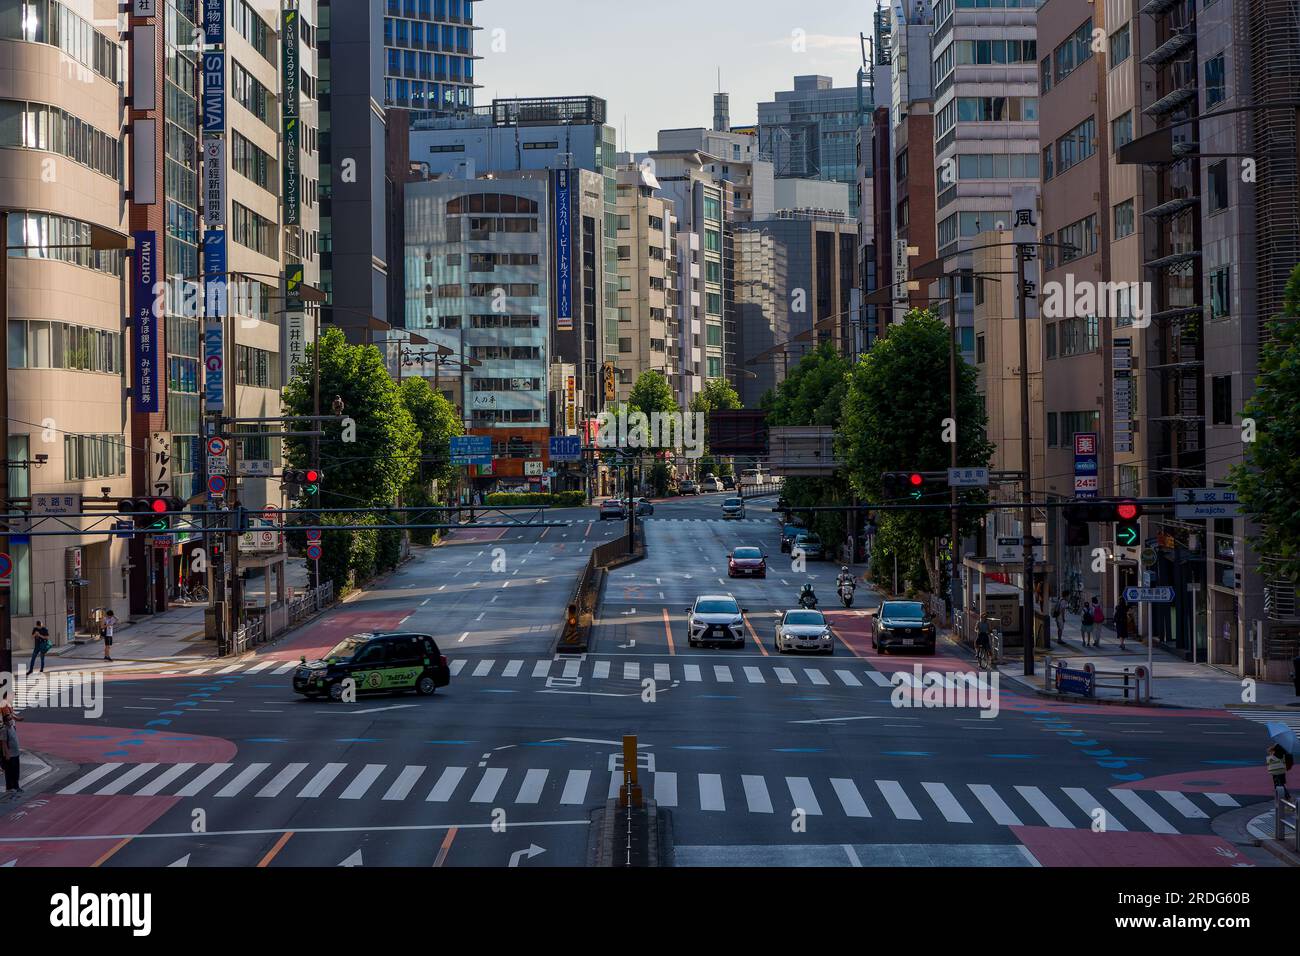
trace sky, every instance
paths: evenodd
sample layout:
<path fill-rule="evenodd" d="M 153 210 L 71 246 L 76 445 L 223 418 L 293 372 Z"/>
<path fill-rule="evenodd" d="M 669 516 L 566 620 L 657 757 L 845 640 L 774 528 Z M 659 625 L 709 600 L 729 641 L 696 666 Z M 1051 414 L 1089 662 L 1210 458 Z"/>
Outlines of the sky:
<path fill-rule="evenodd" d="M 476 104 L 487 105 L 497 97 L 595 95 L 608 102 L 607 122 L 617 130 L 619 150 L 643 151 L 656 148 L 658 129 L 712 125 L 712 99 L 721 69 L 722 89 L 730 94 L 732 125 L 754 124 L 759 101 L 773 100 L 775 91 L 792 89 L 794 75 L 819 74 L 831 76 L 836 87 L 853 87 L 861 60 L 859 32 L 871 33 L 875 0 L 480 0 L 475 5 L 477 72 Z"/>

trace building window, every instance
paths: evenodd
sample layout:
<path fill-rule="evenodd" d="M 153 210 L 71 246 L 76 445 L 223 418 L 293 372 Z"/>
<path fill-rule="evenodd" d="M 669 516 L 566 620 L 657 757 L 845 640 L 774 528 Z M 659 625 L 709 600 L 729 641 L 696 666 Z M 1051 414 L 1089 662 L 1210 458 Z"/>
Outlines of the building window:
<path fill-rule="evenodd" d="M 709 229 L 705 231 L 705 251 L 721 252 L 721 232 Z"/>
<path fill-rule="evenodd" d="M 0 5 L 0 38 L 53 45 L 69 58 L 116 84 L 121 77 L 118 45 L 89 22 L 56 0 L 4 0 Z"/>
<path fill-rule="evenodd" d="M 1111 34 L 1109 39 L 1110 61 L 1109 66 L 1112 68 L 1128 59 L 1131 53 L 1131 42 L 1129 25 L 1127 23 Z"/>
<path fill-rule="evenodd" d="M 956 118 L 958 122 L 977 122 L 1034 121 L 1038 119 L 1036 97 L 1022 97 L 990 96 L 988 97 L 961 97 L 957 99 L 957 111 Z"/>
<path fill-rule="evenodd" d="M 1044 332 L 1045 354 L 1047 359 L 1055 359 L 1057 352 L 1057 328 L 1055 323 L 1047 323 L 1044 328 Z"/>
<path fill-rule="evenodd" d="M 712 347 L 722 347 L 722 326 L 715 324 L 706 324 L 706 345 Z"/>
<path fill-rule="evenodd" d="M 1226 99 L 1226 87 L 1224 54 L 1221 53 L 1205 62 L 1205 96 L 1206 108 L 1209 109 Z"/>
<path fill-rule="evenodd" d="M 1050 55 L 1042 59 L 1040 63 L 1040 93 L 1047 93 L 1052 87 L 1052 70 L 1051 65 L 1052 59 Z"/>
<path fill-rule="evenodd" d="M 1043 181 L 1051 180 L 1054 174 L 1054 165 L 1053 161 L 1054 149 L 1051 145 L 1042 150 L 1042 159 Z"/>
<path fill-rule="evenodd" d="M 118 139 L 103 132 L 60 108 L 39 103 L 5 100 L 0 100 L 0 147 L 26 148 L 57 153 L 119 182 L 121 178 L 121 147 Z"/>
<path fill-rule="evenodd" d="M 1089 59 L 1092 55 L 1091 41 L 1092 37 L 1092 19 L 1089 18 L 1069 37 L 1053 50 L 1054 74 L 1054 81 L 1058 84 L 1067 76 Z"/>
<path fill-rule="evenodd" d="M 1056 142 L 1057 173 L 1062 173 L 1093 155 L 1095 151 L 1095 117 L 1090 117 L 1059 138 Z"/>
<path fill-rule="evenodd" d="M 8 325 L 9 365 L 10 369 L 45 368 L 76 370 L 120 375 L 122 371 L 122 346 L 120 333 L 72 324 L 39 320 L 11 320 Z"/>
<path fill-rule="evenodd" d="M 1228 204 L 1227 160 L 1221 160 L 1210 165 L 1207 171 L 1207 192 L 1208 212 L 1213 213 L 1225 210 Z"/>
<path fill-rule="evenodd" d="M 976 348 L 975 350 L 976 364 L 984 364 L 986 360 L 986 355 L 985 334 L 977 334 L 976 339 Z"/>
<path fill-rule="evenodd" d="M 70 482 L 124 476 L 126 472 L 126 446 L 122 435 L 106 434 L 102 435 L 64 435 L 65 480 Z"/>
<path fill-rule="evenodd" d="M 1212 425 L 1233 425 L 1232 402 L 1232 379 L 1230 375 L 1220 377 L 1212 377 Z"/>
<path fill-rule="evenodd" d="M 1058 413 L 1054 412 L 1047 412 L 1047 445 L 1050 447 L 1059 447 Z"/>
<path fill-rule="evenodd" d="M 266 218 L 236 202 L 232 201 L 231 218 L 231 238 L 236 242 L 268 258 L 278 258 L 278 226 L 274 221 Z"/>
<path fill-rule="evenodd" d="M 620 353 L 632 353 L 632 341 L 631 337 L 620 337 L 618 341 L 618 349 Z"/>
<path fill-rule="evenodd" d="M 1133 233 L 1135 228 L 1134 215 L 1134 200 L 1130 199 L 1113 206 L 1113 234 L 1116 239 L 1125 237 Z"/>
<path fill-rule="evenodd" d="M 1231 304 L 1231 293 L 1230 266 L 1212 271 L 1209 276 L 1210 294 L 1210 305 L 1211 319 L 1221 319 L 1226 317 L 1230 314 Z"/>
<path fill-rule="evenodd" d="M 722 377 L 722 358 L 710 356 L 707 360 L 707 376 L 710 378 L 718 378 Z"/>
<path fill-rule="evenodd" d="M 1115 150 L 1133 140 L 1133 111 L 1129 110 L 1112 121 L 1112 145 Z"/>
<path fill-rule="evenodd" d="M 719 198 L 711 196 L 705 196 L 703 200 L 703 215 L 705 219 L 720 222 L 722 217 L 721 201 Z"/>
<path fill-rule="evenodd" d="M 1063 265 L 1078 258 L 1094 253 L 1097 247 L 1096 213 L 1060 229 L 1057 235 L 1058 245 L 1072 247 L 1058 249 L 1061 264 Z"/>

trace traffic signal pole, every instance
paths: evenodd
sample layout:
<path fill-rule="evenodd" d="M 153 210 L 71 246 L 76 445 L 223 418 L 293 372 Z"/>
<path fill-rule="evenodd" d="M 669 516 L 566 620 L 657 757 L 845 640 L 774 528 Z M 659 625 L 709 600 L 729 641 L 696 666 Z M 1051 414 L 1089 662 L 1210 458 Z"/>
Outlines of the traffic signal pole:
<path fill-rule="evenodd" d="M 950 558 L 950 576 L 949 591 L 951 612 L 949 626 L 955 626 L 956 617 L 960 612 L 958 597 L 959 579 L 958 556 L 959 551 L 957 495 L 957 487 L 950 484 L 950 501 L 951 505 L 949 550 Z M 957 355 L 958 347 L 956 277 L 949 275 L 950 345 L 949 368 L 950 402 L 950 416 L 956 429 L 957 413 Z M 958 443 L 954 433 L 954 441 L 950 443 L 950 468 L 958 468 Z"/>
<path fill-rule="evenodd" d="M 1032 528 L 1033 510 L 1032 500 L 1030 422 L 1030 399 L 1027 326 L 1024 271 L 1024 250 L 1022 244 L 1015 243 L 1016 314 L 1020 335 L 1021 450 L 1023 464 L 1022 515 L 1023 585 L 1022 629 L 1023 651 L 1023 675 L 1032 677 L 1035 673 L 1034 620 L 1034 557 Z"/>
<path fill-rule="evenodd" d="M 9 432 L 8 373 L 7 244 L 9 212 L 0 208 L 0 330 L 6 330 L 4 341 L 0 341 L 0 423 L 3 427 L 6 440 L 3 466 L 0 466 L 0 503 L 4 511 L 3 520 L 0 524 L 0 553 L 9 554 L 9 537 L 8 533 L 10 509 L 9 496 L 9 460 L 7 438 Z M 0 586 L 0 673 L 13 673 L 13 661 L 12 630 L 9 586 Z"/>

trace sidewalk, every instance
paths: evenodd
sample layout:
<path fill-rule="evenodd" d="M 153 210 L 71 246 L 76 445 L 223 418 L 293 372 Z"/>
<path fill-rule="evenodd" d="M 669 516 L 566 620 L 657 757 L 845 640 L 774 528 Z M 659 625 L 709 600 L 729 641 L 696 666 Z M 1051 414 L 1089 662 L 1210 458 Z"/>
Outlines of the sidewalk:
<path fill-rule="evenodd" d="M 1152 650 L 1153 690 L 1152 705 L 1188 708 L 1215 708 L 1249 706 L 1242 701 L 1243 689 L 1242 678 L 1216 666 L 1202 663 L 1194 664 L 1167 650 L 1157 641 Z M 1112 671 L 1146 665 L 1148 651 L 1145 642 L 1129 639 L 1122 650 L 1113 628 L 1107 624 L 1095 626 L 1094 633 L 1100 646 L 1083 646 L 1078 615 L 1067 615 L 1064 628 L 1064 643 L 1058 642 L 1055 625 L 1052 621 L 1051 657 L 1055 660 L 1068 660 L 1070 668 L 1081 669 L 1090 662 L 1096 669 Z M 1255 705 L 1263 707 L 1294 707 L 1300 717 L 1300 699 L 1296 695 L 1292 684 L 1255 681 L 1254 685 Z M 1027 683 L 1017 659 L 998 667 L 1004 677 Z M 1041 670 L 1031 685 L 1035 691 L 1043 691 L 1043 678 Z M 1118 694 L 1112 693 L 1103 699 L 1123 699 Z M 1068 699 L 1082 701 L 1087 699 L 1068 694 Z M 1011 649 L 1010 656 L 1017 657 L 1019 649 Z"/>
<path fill-rule="evenodd" d="M 140 616 L 134 620 L 118 620 L 113 647 L 113 662 L 104 661 L 103 642 L 97 637 L 86 638 L 84 643 L 67 645 L 51 650 L 46 659 L 46 671 L 87 670 L 118 671 L 136 669 L 160 663 L 177 663 L 193 661 L 215 656 L 216 644 L 204 638 L 204 620 L 205 604 L 174 605 L 163 613 Z M 25 675 L 29 652 L 15 655 L 15 669 Z"/>

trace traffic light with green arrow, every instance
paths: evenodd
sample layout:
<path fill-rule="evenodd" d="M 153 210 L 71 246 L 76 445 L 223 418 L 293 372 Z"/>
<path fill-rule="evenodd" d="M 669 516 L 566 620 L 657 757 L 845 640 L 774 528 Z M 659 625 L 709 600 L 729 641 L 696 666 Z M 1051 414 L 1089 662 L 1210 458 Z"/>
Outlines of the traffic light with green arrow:
<path fill-rule="evenodd" d="M 1114 529 L 1116 545 L 1120 547 L 1141 547 L 1141 536 L 1140 519 L 1142 512 L 1142 506 L 1137 502 L 1130 500 L 1122 500 L 1115 503 L 1114 509 L 1115 519 L 1115 525 Z"/>

